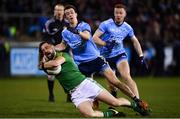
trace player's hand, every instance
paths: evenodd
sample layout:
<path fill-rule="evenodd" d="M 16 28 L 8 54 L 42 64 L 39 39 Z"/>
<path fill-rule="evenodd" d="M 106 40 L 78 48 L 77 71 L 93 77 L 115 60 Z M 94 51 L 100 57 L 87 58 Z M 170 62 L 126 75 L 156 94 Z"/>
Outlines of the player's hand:
<path fill-rule="evenodd" d="M 141 56 L 140 58 L 139 56 L 139 62 L 141 66 L 147 70 L 148 70 L 148 65 L 144 57 L 145 56 Z"/>
<path fill-rule="evenodd" d="M 75 28 L 71 27 L 67 27 L 67 31 L 68 30 L 73 33 L 75 34 L 79 34 L 79 30 L 78 30 Z"/>
<path fill-rule="evenodd" d="M 111 51 L 115 45 L 116 43 L 116 41 L 114 40 L 110 41 L 106 41 L 106 46 L 109 51 Z"/>

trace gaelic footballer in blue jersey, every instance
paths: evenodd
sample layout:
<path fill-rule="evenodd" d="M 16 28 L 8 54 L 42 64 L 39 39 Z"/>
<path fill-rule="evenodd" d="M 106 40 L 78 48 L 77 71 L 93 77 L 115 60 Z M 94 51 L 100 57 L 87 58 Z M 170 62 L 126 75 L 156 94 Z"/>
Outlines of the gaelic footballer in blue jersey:
<path fill-rule="evenodd" d="M 65 45 L 69 45 L 71 49 L 73 54 L 74 60 L 78 66 L 79 70 L 85 75 L 88 77 L 92 76 L 90 75 L 96 72 L 97 73 L 101 72 L 106 78 L 108 81 L 110 83 L 119 89 L 124 93 L 131 98 L 135 100 L 139 100 L 126 84 L 123 83 L 118 80 L 115 74 L 109 66 L 100 56 L 100 54 L 97 48 L 92 39 L 90 26 L 86 22 L 78 21 L 77 16 L 76 8 L 75 7 L 71 5 L 67 5 L 66 7 L 65 5 L 65 17 L 68 21 L 69 22 L 69 26 L 66 30 L 65 28 L 62 33 L 63 41 L 59 46 L 62 50 L 67 46 Z"/>
<path fill-rule="evenodd" d="M 138 40 L 134 34 L 133 28 L 126 22 L 124 20 L 126 16 L 126 9 L 124 5 L 120 4 L 116 4 L 114 8 L 114 18 L 111 18 L 101 23 L 93 36 L 93 39 L 96 44 L 100 46 L 100 52 L 106 59 L 111 67 L 119 72 L 123 80 L 130 88 L 136 96 L 137 97 L 139 98 L 139 94 L 137 86 L 134 80 L 131 78 L 129 65 L 127 60 L 127 56 L 123 45 L 123 40 L 126 38 L 130 39 L 132 41 L 133 45 L 137 52 L 141 63 L 146 63 L 144 62 L 143 53 L 140 44 Z M 114 95 L 116 95 L 115 91 L 111 86 L 111 90 Z"/>

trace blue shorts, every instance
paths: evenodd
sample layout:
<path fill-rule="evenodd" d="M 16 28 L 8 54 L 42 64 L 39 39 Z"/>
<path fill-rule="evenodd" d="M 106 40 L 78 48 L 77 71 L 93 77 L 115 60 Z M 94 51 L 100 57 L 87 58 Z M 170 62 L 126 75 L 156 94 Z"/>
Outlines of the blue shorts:
<path fill-rule="evenodd" d="M 117 70 L 117 64 L 123 60 L 126 59 L 127 61 L 127 57 L 126 53 L 121 53 L 123 54 L 120 54 L 114 57 L 110 58 L 106 58 L 106 60 L 109 64 L 110 66 L 113 70 Z"/>
<path fill-rule="evenodd" d="M 91 61 L 82 63 L 79 64 L 78 67 L 81 73 L 85 75 L 87 77 L 92 77 L 90 76 L 94 73 L 98 73 L 102 72 L 107 68 L 109 67 L 108 63 L 101 57 L 99 57 Z"/>

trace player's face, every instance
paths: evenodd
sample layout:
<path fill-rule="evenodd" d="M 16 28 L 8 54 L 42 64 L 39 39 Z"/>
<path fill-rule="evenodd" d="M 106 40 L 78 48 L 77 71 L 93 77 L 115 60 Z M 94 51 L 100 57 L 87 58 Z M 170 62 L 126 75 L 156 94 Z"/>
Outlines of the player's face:
<path fill-rule="evenodd" d="M 41 49 L 43 53 L 43 55 L 44 55 L 50 58 L 51 57 L 55 54 L 54 53 L 55 49 L 54 51 L 54 46 L 47 43 L 44 43 L 41 47 Z"/>
<path fill-rule="evenodd" d="M 56 5 L 54 9 L 54 15 L 56 19 L 62 20 L 64 15 L 64 6 Z"/>
<path fill-rule="evenodd" d="M 71 9 L 66 9 L 65 11 L 65 15 L 66 19 L 70 22 L 68 23 L 74 23 L 77 19 L 77 14 L 74 10 L 73 8 L 69 8 Z"/>
<path fill-rule="evenodd" d="M 118 23 L 119 23 L 123 22 L 125 17 L 126 17 L 126 12 L 124 8 L 115 8 L 114 11 L 115 22 Z"/>

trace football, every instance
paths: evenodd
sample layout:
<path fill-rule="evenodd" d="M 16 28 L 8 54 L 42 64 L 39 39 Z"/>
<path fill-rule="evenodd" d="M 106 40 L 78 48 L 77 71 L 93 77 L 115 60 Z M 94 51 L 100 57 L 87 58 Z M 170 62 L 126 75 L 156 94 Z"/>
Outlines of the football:
<path fill-rule="evenodd" d="M 50 75 L 56 75 L 60 73 L 61 71 L 61 65 L 58 66 L 52 69 L 46 69 L 46 72 Z"/>

